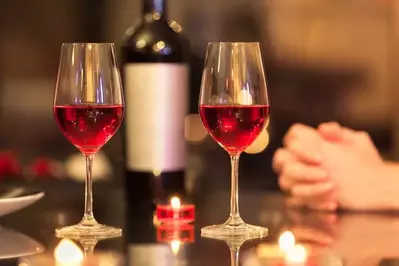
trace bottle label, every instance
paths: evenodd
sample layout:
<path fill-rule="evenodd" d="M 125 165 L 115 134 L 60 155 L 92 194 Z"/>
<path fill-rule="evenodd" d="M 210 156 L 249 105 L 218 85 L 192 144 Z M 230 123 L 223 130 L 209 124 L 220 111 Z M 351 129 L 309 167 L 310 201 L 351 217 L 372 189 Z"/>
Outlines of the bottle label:
<path fill-rule="evenodd" d="M 125 65 L 124 71 L 125 87 L 126 114 L 125 118 L 126 132 L 126 146 L 127 158 L 126 162 L 128 170 L 134 171 L 159 173 L 163 172 L 180 170 L 184 169 L 186 157 L 185 150 L 184 121 L 188 111 L 188 77 L 189 73 L 187 65 L 183 64 L 159 63 L 133 63 Z"/>

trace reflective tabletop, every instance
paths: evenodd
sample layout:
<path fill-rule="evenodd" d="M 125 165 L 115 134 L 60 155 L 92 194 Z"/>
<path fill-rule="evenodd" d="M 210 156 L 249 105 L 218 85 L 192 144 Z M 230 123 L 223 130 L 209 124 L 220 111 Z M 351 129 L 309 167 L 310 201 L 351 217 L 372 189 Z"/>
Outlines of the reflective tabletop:
<path fill-rule="evenodd" d="M 56 227 L 73 223 L 80 219 L 83 201 L 82 184 L 50 185 L 43 186 L 46 194 L 40 201 L 26 208 L 1 218 L 0 237 L 0 265 L 55 265 L 59 266 L 74 265 L 260 265 L 315 265 L 399 265 L 399 216 L 391 213 L 327 213 L 288 209 L 284 208 L 284 196 L 278 192 L 244 189 L 240 191 L 242 216 L 247 222 L 269 227 L 269 235 L 263 239 L 253 240 L 238 239 L 230 242 L 201 238 L 200 229 L 205 225 L 223 222 L 228 213 L 229 191 L 220 189 L 197 194 L 190 199 L 196 206 L 196 220 L 191 224 L 181 224 L 164 227 L 154 218 L 153 211 L 141 207 L 131 211 L 128 219 L 124 210 L 130 206 L 125 201 L 123 189 L 98 183 L 95 187 L 95 211 L 99 221 L 123 227 L 123 236 L 119 238 L 94 241 L 59 239 L 55 237 L 54 231 Z"/>

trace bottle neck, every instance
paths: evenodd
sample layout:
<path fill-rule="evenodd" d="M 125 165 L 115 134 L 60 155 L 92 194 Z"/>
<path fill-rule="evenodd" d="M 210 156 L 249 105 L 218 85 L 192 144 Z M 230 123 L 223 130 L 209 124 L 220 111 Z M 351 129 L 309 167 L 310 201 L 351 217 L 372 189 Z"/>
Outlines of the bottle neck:
<path fill-rule="evenodd" d="M 143 11 L 142 9 L 143 14 L 154 13 L 159 13 L 162 17 L 166 17 L 167 13 L 167 0 L 143 0 Z"/>

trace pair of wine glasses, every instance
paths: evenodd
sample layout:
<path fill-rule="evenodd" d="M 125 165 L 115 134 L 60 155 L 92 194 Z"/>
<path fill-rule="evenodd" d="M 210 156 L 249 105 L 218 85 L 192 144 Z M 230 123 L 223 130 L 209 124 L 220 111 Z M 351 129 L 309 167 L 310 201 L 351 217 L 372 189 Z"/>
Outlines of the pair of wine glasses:
<path fill-rule="evenodd" d="M 56 229 L 56 236 L 69 238 L 84 237 L 102 238 L 121 236 L 121 229 L 99 224 L 93 216 L 92 177 L 93 158 L 96 152 L 111 139 L 121 125 L 124 114 L 124 100 L 120 75 L 117 63 L 115 49 L 113 43 L 72 43 L 62 45 L 58 75 L 54 99 L 54 115 L 59 127 L 67 139 L 84 154 L 86 161 L 85 207 L 83 219 L 76 225 Z M 266 126 L 269 113 L 269 106 L 266 83 L 259 43 L 219 42 L 208 45 L 202 81 L 199 104 L 200 116 L 203 124 L 211 136 L 230 154 L 232 167 L 231 200 L 230 216 L 224 224 L 202 227 L 202 234 L 207 237 L 262 237 L 268 234 L 266 228 L 245 224 L 239 214 L 238 191 L 238 165 L 240 153 L 252 143 Z"/>

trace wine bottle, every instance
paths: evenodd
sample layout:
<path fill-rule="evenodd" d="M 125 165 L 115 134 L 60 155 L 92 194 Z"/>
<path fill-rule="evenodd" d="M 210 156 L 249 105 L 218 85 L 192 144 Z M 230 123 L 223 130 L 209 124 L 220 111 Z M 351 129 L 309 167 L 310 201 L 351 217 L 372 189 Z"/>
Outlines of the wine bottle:
<path fill-rule="evenodd" d="M 186 147 L 184 133 L 184 119 L 188 112 L 188 95 L 189 69 L 187 59 L 187 53 L 188 45 L 181 33 L 181 27 L 176 21 L 169 22 L 167 18 L 166 0 L 142 0 L 143 8 L 142 17 L 139 23 L 127 30 L 125 41 L 122 48 L 123 66 L 123 74 L 126 108 L 124 122 L 126 177 L 126 191 L 129 201 L 139 201 L 151 199 L 157 199 L 164 200 L 172 194 L 184 194 Z"/>

